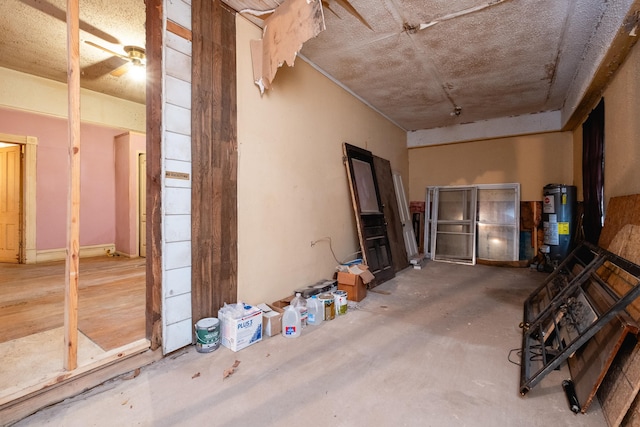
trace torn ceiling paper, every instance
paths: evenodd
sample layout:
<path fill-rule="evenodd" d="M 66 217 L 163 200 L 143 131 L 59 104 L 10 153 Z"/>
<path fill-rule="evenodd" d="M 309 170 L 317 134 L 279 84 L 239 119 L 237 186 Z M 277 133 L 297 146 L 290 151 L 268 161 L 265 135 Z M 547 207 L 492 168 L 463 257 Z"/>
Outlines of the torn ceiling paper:
<path fill-rule="evenodd" d="M 262 40 L 251 40 L 251 50 L 255 84 L 259 86 L 261 93 L 270 88 L 278 68 L 286 62 L 289 66 L 293 66 L 297 54 L 301 49 L 304 42 L 316 36 L 325 29 L 324 17 L 321 0 L 288 0 L 276 8 L 275 12 L 265 20 Z"/>

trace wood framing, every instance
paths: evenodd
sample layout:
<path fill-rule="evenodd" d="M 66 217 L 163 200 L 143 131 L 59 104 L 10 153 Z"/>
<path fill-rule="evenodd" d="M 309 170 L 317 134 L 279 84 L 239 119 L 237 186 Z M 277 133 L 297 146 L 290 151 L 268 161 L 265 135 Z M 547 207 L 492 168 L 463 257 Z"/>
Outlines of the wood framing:
<path fill-rule="evenodd" d="M 235 302 L 237 298 L 237 129 L 235 34 L 235 13 L 219 0 L 192 0 L 193 57 L 192 62 L 192 268 L 192 318 L 196 321 L 202 317 L 217 317 L 217 310 L 225 303 Z"/>
<path fill-rule="evenodd" d="M 146 76 L 146 109 L 147 121 L 146 144 L 147 161 L 146 178 L 146 209 L 147 219 L 146 236 L 147 246 L 146 269 L 146 334 L 150 342 L 153 351 L 162 345 L 162 278 L 161 211 L 161 158 L 162 128 L 162 33 L 163 29 L 162 14 L 162 0 L 146 0 L 146 53 L 147 57 Z"/>
<path fill-rule="evenodd" d="M 69 183 L 67 225 L 67 249 L 65 283 L 65 301 L 64 334 L 65 346 L 64 359 L 64 369 L 73 371 L 77 366 L 78 336 L 78 283 L 79 261 L 79 231 L 80 209 L 80 77 L 79 54 L 79 0 L 67 0 L 67 18 L 68 108 L 69 154 Z"/>
<path fill-rule="evenodd" d="M 187 40 L 192 41 L 192 32 L 188 29 L 172 21 L 168 20 L 167 23 L 167 31 L 171 32 Z"/>
<path fill-rule="evenodd" d="M 101 361 L 97 364 L 79 368 L 65 376 L 60 377 L 58 381 L 54 381 L 48 386 L 15 399 L 10 399 L 5 403 L 0 401 L 0 425 L 10 425 L 42 408 L 76 395 L 103 383 L 108 380 L 159 360 L 162 358 L 162 351 L 147 351 L 148 345 L 145 339 L 145 343 L 134 343 L 119 351 L 107 361 Z"/>

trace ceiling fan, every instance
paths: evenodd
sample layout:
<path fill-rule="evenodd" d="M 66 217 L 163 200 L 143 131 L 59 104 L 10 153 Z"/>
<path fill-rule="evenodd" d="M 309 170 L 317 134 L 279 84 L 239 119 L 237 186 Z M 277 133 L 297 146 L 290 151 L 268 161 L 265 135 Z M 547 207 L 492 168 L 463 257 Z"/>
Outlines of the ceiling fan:
<path fill-rule="evenodd" d="M 112 70 L 109 74 L 118 78 L 128 72 L 136 72 L 144 74 L 144 68 L 146 65 L 146 58 L 145 49 L 141 47 L 128 45 L 123 47 L 125 54 L 118 53 L 88 40 L 84 41 L 89 45 L 109 53 L 114 56 L 122 59 L 126 61 L 124 64 Z"/>

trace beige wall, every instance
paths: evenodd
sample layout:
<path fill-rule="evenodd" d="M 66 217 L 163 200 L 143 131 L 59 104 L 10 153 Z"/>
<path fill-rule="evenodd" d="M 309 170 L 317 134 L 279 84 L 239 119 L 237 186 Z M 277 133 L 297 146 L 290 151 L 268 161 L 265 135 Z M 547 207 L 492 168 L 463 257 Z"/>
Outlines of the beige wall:
<path fill-rule="evenodd" d="M 261 38 L 260 30 L 239 16 L 237 23 L 238 119 L 239 164 L 238 169 L 238 257 L 238 298 L 250 303 L 269 302 L 291 294 L 294 289 L 332 276 L 336 263 L 332 256 L 327 242 L 320 242 L 312 248 L 310 242 L 328 236 L 332 238 L 335 254 L 340 260 L 349 259 L 358 248 L 356 231 L 345 168 L 342 161 L 342 143 L 346 142 L 368 149 L 376 155 L 390 160 L 393 168 L 408 177 L 406 133 L 389 122 L 343 90 L 298 57 L 293 68 L 283 67 L 277 72 L 272 89 L 261 96 L 253 80 L 249 47 L 249 40 Z"/>
<path fill-rule="evenodd" d="M 605 106 L 605 207 L 610 197 L 640 193 L 640 50 L 640 46 L 636 45 L 609 85 L 604 94 Z"/>
<path fill-rule="evenodd" d="M 632 49 L 628 57 L 609 83 L 603 95 L 605 104 L 605 183 L 604 194 L 606 207 L 611 197 L 640 193 L 640 121 L 638 117 L 640 110 L 640 48 L 637 44 Z M 582 124 L 574 130 L 574 151 L 575 165 L 574 176 L 579 185 L 578 192 L 578 199 L 582 201 L 582 170 L 581 166 L 582 158 Z"/>
<path fill-rule="evenodd" d="M 409 150 L 410 184 L 410 199 L 423 201 L 425 197 L 425 187 L 435 185 L 458 185 L 508 183 L 521 183 L 521 200 L 542 200 L 542 188 L 549 183 L 573 184 L 572 132 L 558 132 L 553 133 L 531 135 L 419 148 Z"/>

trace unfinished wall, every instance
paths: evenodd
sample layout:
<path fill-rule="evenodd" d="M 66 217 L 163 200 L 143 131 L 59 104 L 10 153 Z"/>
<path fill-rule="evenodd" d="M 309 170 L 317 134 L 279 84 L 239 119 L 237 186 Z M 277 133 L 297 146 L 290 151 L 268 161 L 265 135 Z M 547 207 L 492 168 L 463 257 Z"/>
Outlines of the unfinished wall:
<path fill-rule="evenodd" d="M 572 132 L 556 132 L 549 133 L 419 148 L 409 149 L 410 185 L 410 200 L 425 200 L 425 186 L 442 185 L 460 185 L 506 183 L 521 183 L 521 200 L 541 200 L 543 187 L 550 183 L 573 184 Z"/>
<path fill-rule="evenodd" d="M 238 179 L 238 299 L 252 303 L 269 302 L 292 293 L 294 288 L 332 277 L 336 263 L 325 240 L 311 247 L 311 241 L 331 236 L 336 256 L 341 260 L 354 258 L 359 247 L 345 169 L 342 159 L 342 143 L 346 142 L 365 148 L 390 161 L 393 169 L 400 171 L 406 180 L 408 165 L 405 133 L 340 88 L 298 57 L 293 68 L 281 67 L 276 76 L 272 88 L 261 97 L 253 78 L 249 46 L 249 40 L 261 38 L 261 31 L 243 18 L 237 17 L 238 138 L 239 154 Z"/>

